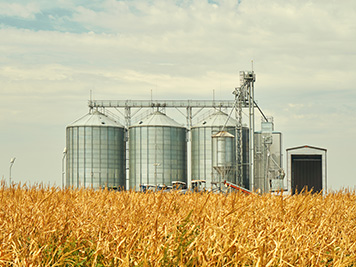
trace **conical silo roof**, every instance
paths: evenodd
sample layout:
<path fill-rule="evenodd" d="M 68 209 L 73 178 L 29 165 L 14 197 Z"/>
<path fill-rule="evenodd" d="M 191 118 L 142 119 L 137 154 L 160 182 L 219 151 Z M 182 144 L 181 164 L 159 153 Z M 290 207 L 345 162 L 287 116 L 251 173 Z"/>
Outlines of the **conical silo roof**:
<path fill-rule="evenodd" d="M 233 135 L 226 131 L 221 131 L 217 133 L 212 136 L 212 138 L 217 138 L 221 137 L 226 138 L 234 138 L 234 135 Z"/>
<path fill-rule="evenodd" d="M 165 114 L 159 111 L 155 111 L 147 117 L 141 120 L 132 126 L 133 127 L 137 127 L 146 126 L 144 127 L 151 126 L 162 126 L 175 127 L 179 127 L 183 128 L 185 127 L 169 117 Z"/>
<path fill-rule="evenodd" d="M 194 125 L 193 128 L 198 127 L 217 127 L 226 125 L 226 127 L 234 127 L 236 126 L 238 122 L 234 119 L 231 117 L 229 118 L 228 114 L 225 113 L 220 110 L 209 116 L 205 119 Z"/>
<path fill-rule="evenodd" d="M 111 127 L 125 127 L 118 122 L 112 119 L 100 112 L 96 110 L 91 113 L 89 113 L 85 115 L 71 124 L 66 127 L 88 126 L 92 126 Z"/>

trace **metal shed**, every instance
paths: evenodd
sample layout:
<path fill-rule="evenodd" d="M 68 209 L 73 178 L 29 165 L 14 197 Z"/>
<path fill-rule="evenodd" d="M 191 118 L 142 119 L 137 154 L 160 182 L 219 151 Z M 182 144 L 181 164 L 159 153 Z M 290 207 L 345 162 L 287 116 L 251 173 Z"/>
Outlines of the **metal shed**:
<path fill-rule="evenodd" d="M 327 150 L 323 148 L 320 148 L 307 145 L 303 146 L 289 148 L 286 150 L 287 154 L 287 176 L 288 190 L 293 194 L 301 191 L 304 189 L 309 190 L 313 189 L 313 192 L 318 192 L 322 191 L 326 194 L 327 186 Z"/>

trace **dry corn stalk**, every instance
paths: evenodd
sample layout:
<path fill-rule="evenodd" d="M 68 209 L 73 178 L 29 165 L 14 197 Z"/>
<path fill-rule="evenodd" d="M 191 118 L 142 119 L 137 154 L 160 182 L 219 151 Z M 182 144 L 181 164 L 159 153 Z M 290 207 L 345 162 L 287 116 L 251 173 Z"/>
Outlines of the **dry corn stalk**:
<path fill-rule="evenodd" d="M 3 184 L 0 190 L 0 266 L 132 266 L 136 265 L 147 266 L 353 266 L 356 261 L 356 193 L 345 191 L 326 195 L 306 193 L 292 196 L 257 195 L 192 193 L 184 195 L 176 192 L 166 193 L 147 193 L 82 190 L 62 190 L 40 186 L 29 187 L 25 186 L 7 187 Z"/>

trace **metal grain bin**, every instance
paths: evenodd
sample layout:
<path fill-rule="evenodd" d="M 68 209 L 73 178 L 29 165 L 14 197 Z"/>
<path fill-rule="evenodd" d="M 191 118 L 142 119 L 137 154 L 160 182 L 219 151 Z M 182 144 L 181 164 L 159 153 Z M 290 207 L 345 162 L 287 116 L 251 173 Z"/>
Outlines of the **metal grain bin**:
<path fill-rule="evenodd" d="M 103 114 L 97 111 L 93 111 L 66 127 L 66 146 L 67 150 L 66 165 L 66 186 L 80 187 L 97 189 L 106 187 L 116 189 L 125 187 L 126 176 L 125 163 L 125 130 L 123 126 L 117 122 Z"/>
<path fill-rule="evenodd" d="M 191 142 L 192 148 L 192 157 L 191 161 L 192 169 L 192 180 L 197 179 L 201 179 L 206 180 L 207 187 L 210 187 L 212 182 L 218 181 L 218 172 L 213 167 L 213 153 L 212 136 L 218 133 L 225 126 L 224 130 L 236 137 L 238 136 L 236 129 L 237 121 L 221 111 L 217 111 L 192 127 L 192 138 Z M 226 179 L 227 180 L 233 183 L 237 183 L 236 176 L 236 141 L 234 137 L 232 155 L 234 164 L 232 170 Z M 243 160 L 245 164 L 248 160 L 248 128 L 243 127 L 243 135 L 242 139 L 243 143 Z M 243 166 L 243 184 L 247 189 L 249 177 L 247 164 Z"/>
<path fill-rule="evenodd" d="M 278 191 L 284 189 L 284 177 L 279 177 L 282 165 L 282 134 L 279 132 L 272 131 L 268 133 L 262 131 L 260 132 L 255 132 L 255 148 L 254 175 L 254 188 L 257 192 L 264 193 Z"/>
<path fill-rule="evenodd" d="M 218 180 L 219 184 L 225 180 L 235 168 L 234 155 L 234 150 L 233 152 L 234 144 L 234 135 L 231 134 L 225 131 L 221 131 L 216 134 L 212 136 L 213 152 L 213 167 L 219 174 Z"/>
<path fill-rule="evenodd" d="M 231 118 L 225 113 L 221 111 L 218 111 L 208 117 L 192 127 L 192 138 L 191 142 L 192 148 L 192 180 L 199 179 L 206 180 L 207 187 L 211 187 L 211 182 L 216 182 L 218 179 L 218 173 L 214 170 L 213 165 L 213 153 L 212 136 L 216 134 L 221 131 L 226 122 L 225 130 L 224 130 L 233 135 L 235 135 L 236 128 L 237 122 L 235 119 Z M 236 183 L 236 170 L 225 179 L 231 182 Z M 236 154 L 237 153 L 233 152 L 233 157 L 235 163 L 236 160 Z M 236 147 L 234 143 L 233 148 L 234 152 Z"/>
<path fill-rule="evenodd" d="M 129 128 L 129 185 L 130 189 L 139 190 L 139 185 L 171 185 L 173 181 L 178 181 L 187 182 L 187 155 L 186 128 L 164 114 L 157 111 L 147 117 Z"/>

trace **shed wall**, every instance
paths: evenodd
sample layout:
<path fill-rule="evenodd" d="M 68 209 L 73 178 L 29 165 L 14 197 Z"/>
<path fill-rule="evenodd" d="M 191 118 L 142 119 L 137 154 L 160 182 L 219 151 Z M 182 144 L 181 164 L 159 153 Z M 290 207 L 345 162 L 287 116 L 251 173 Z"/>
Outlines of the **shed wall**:
<path fill-rule="evenodd" d="M 295 190 L 301 191 L 303 186 L 307 186 L 308 190 L 319 191 L 323 190 L 323 194 L 327 192 L 327 151 L 326 149 L 308 146 L 304 146 L 300 147 L 291 148 L 287 149 L 287 181 L 288 189 L 293 195 L 295 192 Z M 320 178 L 321 180 L 321 186 L 320 183 Z"/>

